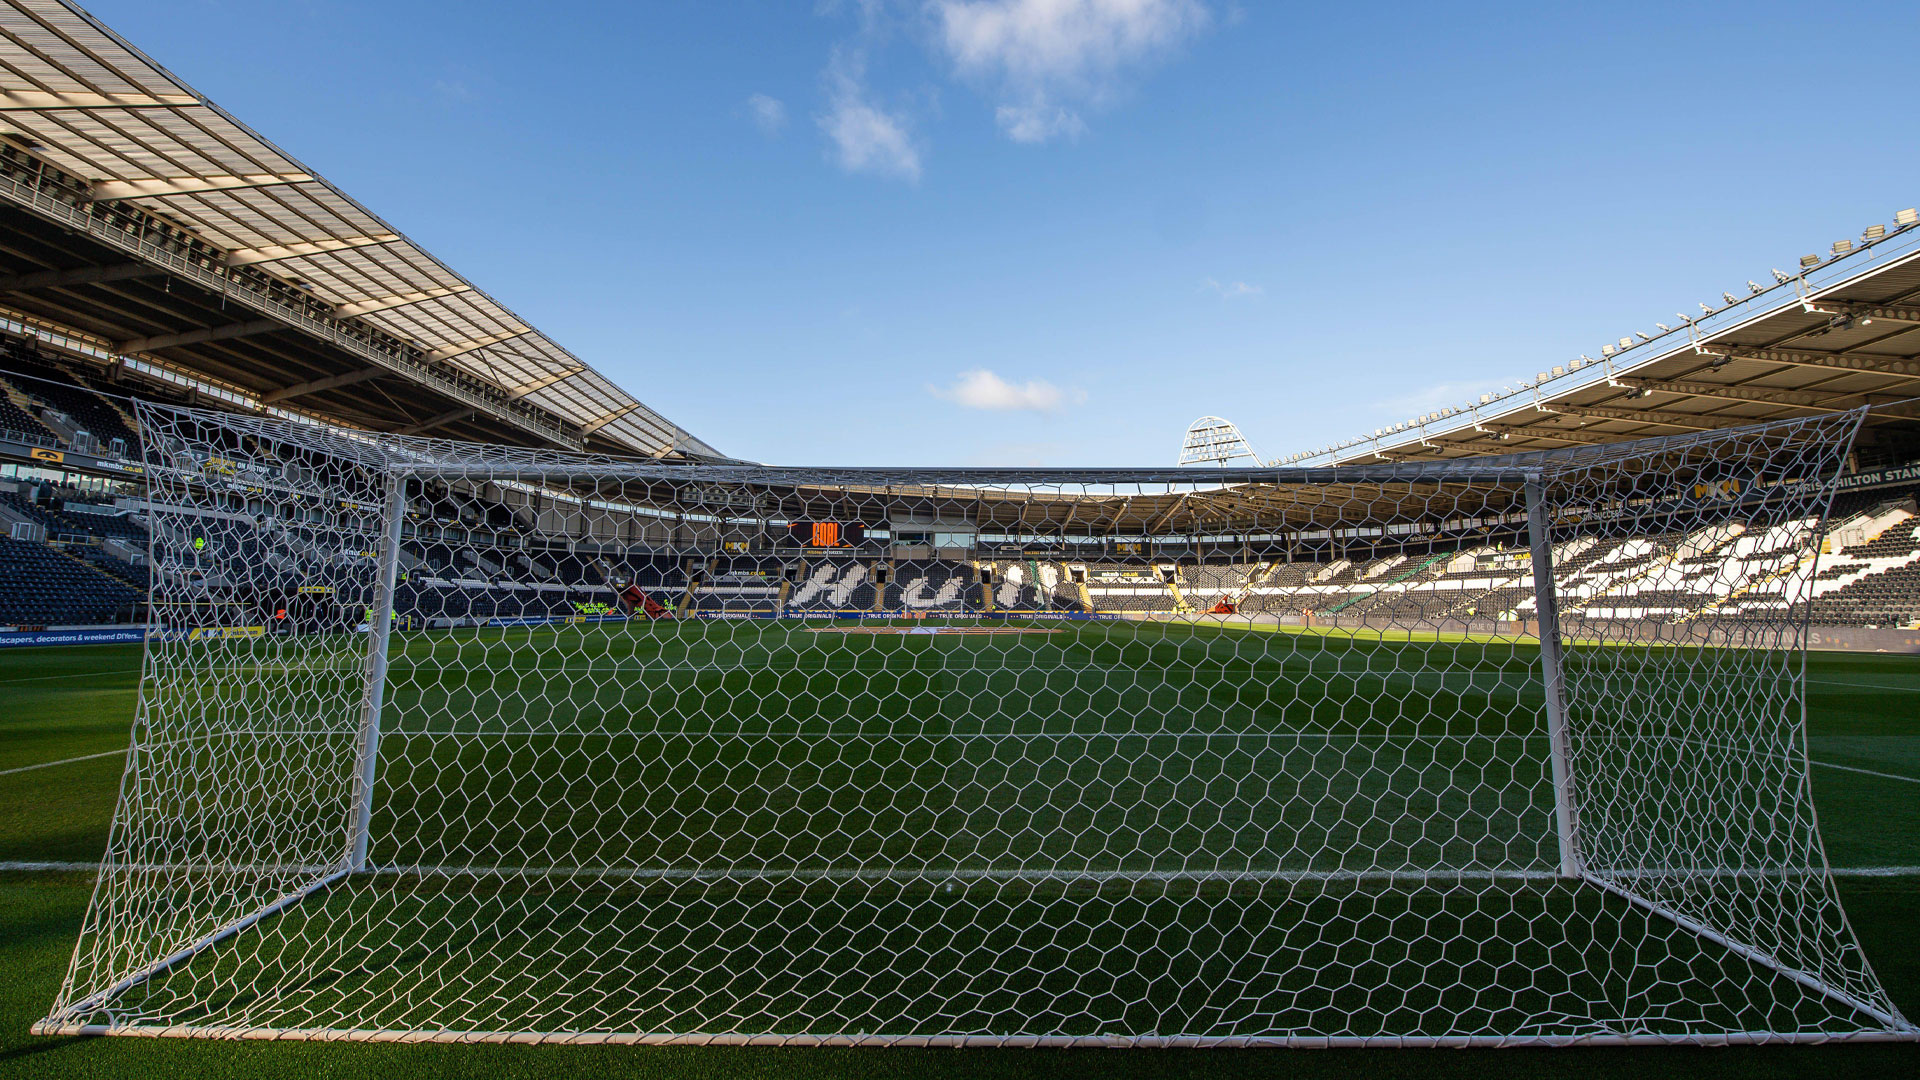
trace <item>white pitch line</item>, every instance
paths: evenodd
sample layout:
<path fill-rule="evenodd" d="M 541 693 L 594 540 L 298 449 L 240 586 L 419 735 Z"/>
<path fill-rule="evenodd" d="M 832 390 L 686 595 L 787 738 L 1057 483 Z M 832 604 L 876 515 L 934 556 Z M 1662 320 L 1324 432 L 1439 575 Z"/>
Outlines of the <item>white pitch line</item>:
<path fill-rule="evenodd" d="M 1809 758 L 1812 764 L 1878 777 L 1899 780 L 1912 783 L 1920 783 L 1920 778 L 1850 766 Z"/>
<path fill-rule="evenodd" d="M 1920 693 L 1920 686 L 1896 686 L 1880 684 L 1813 678 L 1809 677 L 1806 681 L 1817 684 L 1902 692 L 1915 692 Z"/>
<path fill-rule="evenodd" d="M 99 753 L 5 769 L 0 769 L 0 775 L 6 775 L 78 762 L 117 755 L 123 755 L 128 752 L 124 748 Z"/>
<path fill-rule="evenodd" d="M 0 685 L 9 685 L 21 682 L 76 678 L 93 678 L 129 674 L 139 674 L 141 669 L 121 669 L 102 672 L 91 671 L 62 674 L 25 677 L 14 679 L 0 679 Z"/>
<path fill-rule="evenodd" d="M 552 876 L 552 869 L 445 868 L 429 867 L 378 867 L 370 872 L 382 876 L 422 876 L 443 877 L 466 876 Z M 97 862 L 51 861 L 0 861 L 0 872 L 94 872 L 100 868 Z M 1453 878 L 1509 878 L 1550 880 L 1558 877 L 1556 871 L 1532 871 L 1464 873 L 1417 873 L 1402 875 L 1406 880 L 1443 881 Z M 1836 878 L 1920 876 L 1920 865 L 1885 865 L 1853 867 L 1830 867 L 1829 874 Z M 1002 876 L 1027 876 L 1018 874 L 1000 875 L 990 872 L 912 871 L 900 876 L 928 880 L 951 877 L 992 879 Z M 1324 872 L 1319 874 L 1276 872 L 1265 876 L 1279 880 L 1307 877 L 1333 880 L 1360 879 L 1366 875 L 1359 873 Z M 612 876 L 696 877 L 696 872 L 678 873 L 625 873 Z M 1112 877 L 1154 879 L 1180 875 L 1115 872 Z M 185 870 L 219 869 L 185 864 L 163 868 Z M 857 878 L 860 874 L 850 872 L 834 876 Z M 591 871 L 586 876 L 607 876 L 603 871 Z M 1743 876 L 1733 872 L 1713 876 Z M 564 876 L 581 876 L 579 872 L 569 872 Z M 814 876 L 827 876 L 823 870 Z M 1038 874 L 1043 877 L 1058 875 Z"/>

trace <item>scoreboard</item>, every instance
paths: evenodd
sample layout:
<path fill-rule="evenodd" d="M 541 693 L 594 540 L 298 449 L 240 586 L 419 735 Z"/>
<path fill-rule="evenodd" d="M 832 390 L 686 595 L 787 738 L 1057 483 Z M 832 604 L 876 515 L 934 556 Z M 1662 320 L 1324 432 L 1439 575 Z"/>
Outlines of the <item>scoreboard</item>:
<path fill-rule="evenodd" d="M 787 527 L 786 539 L 788 544 L 809 548 L 826 549 L 855 547 L 865 539 L 865 527 L 862 523 L 808 520 L 790 522 Z"/>

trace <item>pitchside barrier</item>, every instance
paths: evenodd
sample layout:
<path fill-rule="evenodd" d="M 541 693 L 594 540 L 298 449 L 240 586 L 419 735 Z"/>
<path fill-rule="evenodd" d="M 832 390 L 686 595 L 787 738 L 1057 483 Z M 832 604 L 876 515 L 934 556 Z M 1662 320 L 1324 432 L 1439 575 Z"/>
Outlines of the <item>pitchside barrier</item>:
<path fill-rule="evenodd" d="M 286 421 L 141 405 L 152 519 L 153 613 L 174 632 L 148 641 L 136 725 L 110 841 L 67 977 L 39 1032 L 336 1040 L 788 1044 L 1254 1046 L 1707 1043 L 1915 1038 L 1860 950 L 1828 873 L 1813 810 L 1803 732 L 1805 607 L 1826 508 L 1860 413 L 1509 458 L 1311 470 L 811 469 L 619 459 L 366 434 Z M 1526 558 L 1528 571 L 1479 603 L 1525 620 L 1453 638 L 1464 590 L 1340 602 L 1348 614 L 1416 633 L 1323 625 L 1277 633 L 1260 612 L 1178 620 L 894 620 L 872 559 L 833 546 L 906 521 L 993 538 L 1250 551 L 1273 612 L 1296 612 L 1370 566 Z M 911 596 L 1071 613 L 1075 589 L 1041 562 L 894 564 Z M 1561 603 L 1594 608 L 1614 584 L 1696 613 L 1673 640 L 1647 641 L 1623 622 L 1560 623 Z M 555 622 L 576 589 L 603 589 L 631 618 Z M 755 607 L 785 614 L 867 611 L 865 619 L 685 617 Z M 405 629 L 497 618 L 546 620 L 534 627 Z M 213 612 L 267 632 L 222 634 Z"/>

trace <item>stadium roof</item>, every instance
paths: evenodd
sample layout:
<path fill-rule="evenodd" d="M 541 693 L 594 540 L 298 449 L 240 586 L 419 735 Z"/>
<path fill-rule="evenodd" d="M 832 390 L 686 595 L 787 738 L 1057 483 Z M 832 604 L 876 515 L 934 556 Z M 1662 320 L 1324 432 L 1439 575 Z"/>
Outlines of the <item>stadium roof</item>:
<path fill-rule="evenodd" d="M 1817 416 L 1873 405 L 1860 445 L 1909 454 L 1920 447 L 1920 379 L 1920 221 L 1911 209 L 1898 212 L 1891 226 L 1870 226 L 1858 241 L 1837 241 L 1828 257 L 1804 255 L 1791 274 L 1772 270 L 1765 284 L 1751 280 L 1695 315 L 1677 314 L 1671 327 L 1655 323 L 1658 333 L 1629 335 L 1605 346 L 1598 359 L 1585 355 L 1520 380 L 1504 393 L 1425 415 L 1331 447 L 1296 454 L 1274 464 L 1320 464 L 1434 460 L 1559 448 L 1719 429 L 1778 419 Z"/>
<path fill-rule="evenodd" d="M 31 325 L 75 332 L 94 346 L 81 353 L 144 356 L 211 381 L 255 405 L 297 409 L 371 428 L 664 456 L 716 457 L 716 451 L 637 400 L 303 164 L 236 120 L 78 8 L 58 0 L 0 0 L 0 217 L 0 309 Z"/>

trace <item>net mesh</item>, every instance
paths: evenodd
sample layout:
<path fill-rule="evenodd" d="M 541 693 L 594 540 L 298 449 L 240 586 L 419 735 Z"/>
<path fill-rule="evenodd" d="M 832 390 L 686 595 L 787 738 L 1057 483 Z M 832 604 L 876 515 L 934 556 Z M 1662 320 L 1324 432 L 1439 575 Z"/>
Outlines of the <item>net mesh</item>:
<path fill-rule="evenodd" d="M 69 976 L 41 1030 L 288 1038 L 1288 1045 L 1910 1037 L 1847 927 L 1819 842 L 1804 754 L 1801 667 L 1809 586 L 1856 414 L 1514 458 L 1313 470 L 827 470 L 620 460 L 349 432 L 286 421 L 142 405 L 153 549 L 152 634 L 123 793 Z"/>

